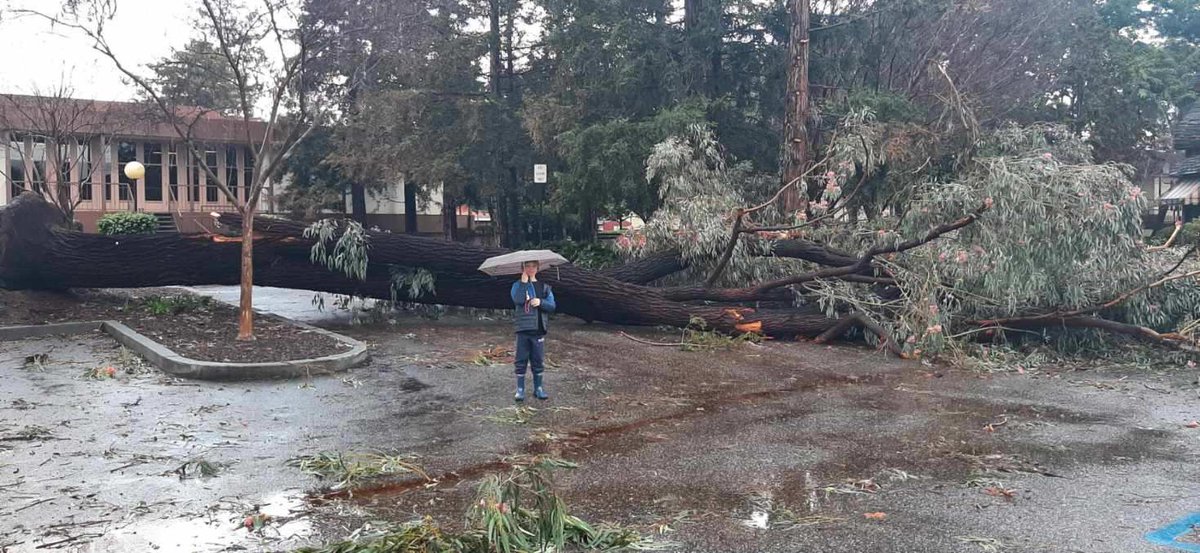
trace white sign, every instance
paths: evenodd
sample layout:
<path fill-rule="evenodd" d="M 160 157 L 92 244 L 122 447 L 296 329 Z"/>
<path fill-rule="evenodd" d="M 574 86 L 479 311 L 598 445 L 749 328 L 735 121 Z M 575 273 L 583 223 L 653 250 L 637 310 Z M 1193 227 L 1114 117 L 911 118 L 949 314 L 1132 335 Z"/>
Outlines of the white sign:
<path fill-rule="evenodd" d="M 534 183 L 542 184 L 547 183 L 547 165 L 543 164 L 534 164 Z"/>

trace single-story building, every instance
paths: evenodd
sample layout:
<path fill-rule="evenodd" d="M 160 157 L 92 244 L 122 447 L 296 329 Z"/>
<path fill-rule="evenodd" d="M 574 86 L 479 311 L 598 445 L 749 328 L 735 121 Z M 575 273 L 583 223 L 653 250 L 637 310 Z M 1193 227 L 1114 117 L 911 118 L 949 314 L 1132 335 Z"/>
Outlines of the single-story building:
<path fill-rule="evenodd" d="M 7 138 L 0 163 L 4 183 L 0 188 L 0 206 L 24 191 L 38 191 L 60 205 L 74 205 L 74 217 L 86 231 L 95 231 L 98 219 L 107 212 L 140 211 L 158 215 L 173 223 L 180 232 L 203 232 L 206 213 L 235 211 L 235 205 L 210 181 L 205 166 L 221 177 L 236 195 L 247 194 L 255 162 L 251 142 L 261 141 L 267 130 L 265 121 L 245 121 L 198 108 L 181 108 L 176 112 L 194 141 L 202 148 L 203 160 L 198 164 L 188 152 L 175 127 L 151 106 L 139 103 L 98 101 L 46 96 L 0 95 L 0 132 Z M 260 198 L 260 212 L 274 213 L 277 182 L 269 182 Z M 135 182 L 124 175 L 123 166 L 136 160 L 145 166 L 144 177 Z"/>
<path fill-rule="evenodd" d="M 1184 151 L 1185 158 L 1175 165 L 1171 173 L 1174 182 L 1171 188 L 1160 197 L 1161 207 L 1186 222 L 1200 217 L 1200 106 L 1196 106 L 1184 117 L 1176 127 L 1173 134 L 1175 149 Z"/>

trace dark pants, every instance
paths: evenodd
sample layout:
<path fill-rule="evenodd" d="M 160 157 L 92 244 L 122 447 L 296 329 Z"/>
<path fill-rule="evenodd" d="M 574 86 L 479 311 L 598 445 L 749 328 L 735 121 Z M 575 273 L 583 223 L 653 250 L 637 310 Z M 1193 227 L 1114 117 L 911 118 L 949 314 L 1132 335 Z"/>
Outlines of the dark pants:
<path fill-rule="evenodd" d="M 527 333 L 517 333 L 516 338 L 515 371 L 516 375 L 524 375 L 528 365 L 534 374 L 541 374 L 544 369 L 544 344 L 545 336 Z"/>

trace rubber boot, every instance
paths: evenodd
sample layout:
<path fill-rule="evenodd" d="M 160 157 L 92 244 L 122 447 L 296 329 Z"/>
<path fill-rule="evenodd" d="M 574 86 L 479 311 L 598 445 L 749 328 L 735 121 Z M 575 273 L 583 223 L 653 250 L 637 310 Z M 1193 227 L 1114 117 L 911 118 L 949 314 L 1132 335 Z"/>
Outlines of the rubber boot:
<path fill-rule="evenodd" d="M 548 396 L 543 387 L 543 376 L 541 372 L 535 372 L 533 376 L 534 377 L 535 397 L 540 400 L 547 400 L 549 396 Z"/>
<path fill-rule="evenodd" d="M 525 399 L 525 375 L 520 375 L 516 377 L 517 383 L 516 391 L 513 399 L 517 402 L 523 402 Z"/>

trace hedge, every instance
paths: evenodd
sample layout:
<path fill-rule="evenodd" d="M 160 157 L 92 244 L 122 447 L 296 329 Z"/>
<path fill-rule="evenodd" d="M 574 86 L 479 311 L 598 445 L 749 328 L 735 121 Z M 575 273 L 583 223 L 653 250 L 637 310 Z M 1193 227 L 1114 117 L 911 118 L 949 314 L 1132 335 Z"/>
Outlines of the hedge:
<path fill-rule="evenodd" d="M 133 212 L 120 212 L 107 214 L 101 217 L 98 222 L 98 229 L 101 234 L 112 235 L 147 234 L 157 232 L 158 222 L 155 216 L 147 213 Z"/>

